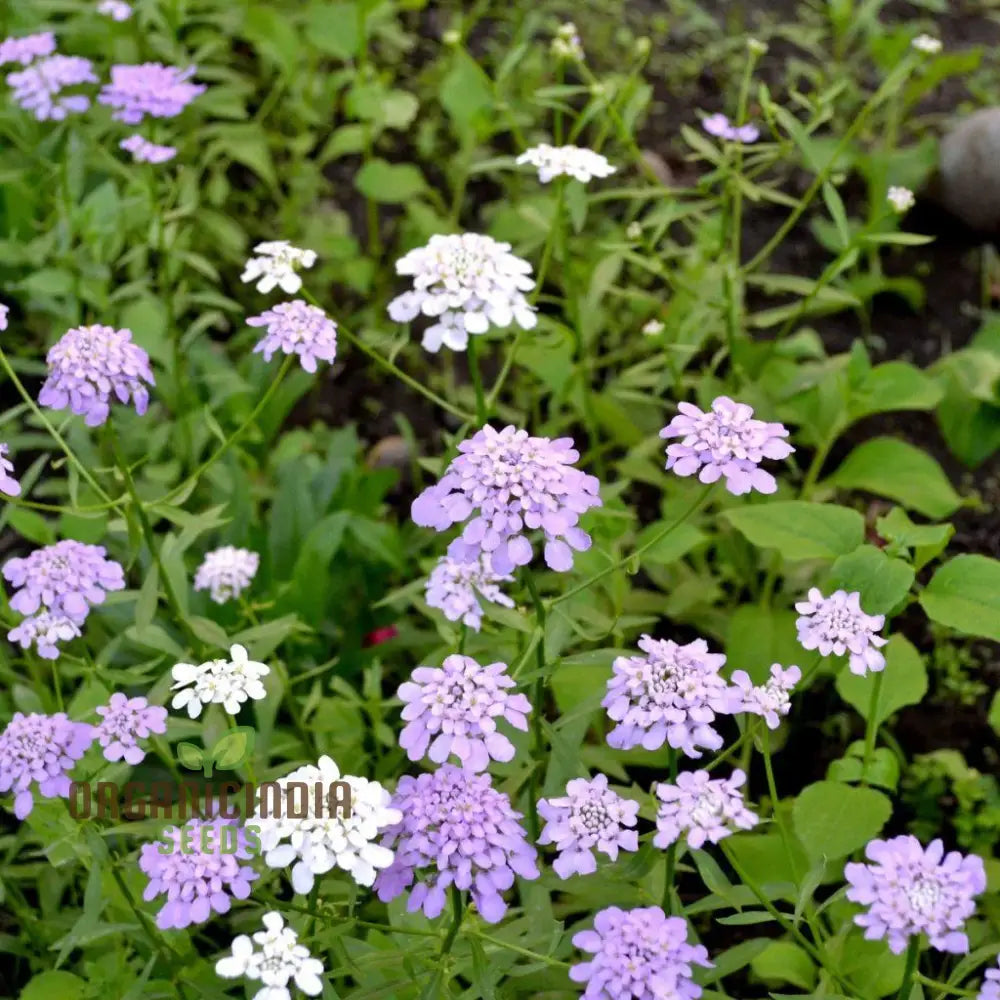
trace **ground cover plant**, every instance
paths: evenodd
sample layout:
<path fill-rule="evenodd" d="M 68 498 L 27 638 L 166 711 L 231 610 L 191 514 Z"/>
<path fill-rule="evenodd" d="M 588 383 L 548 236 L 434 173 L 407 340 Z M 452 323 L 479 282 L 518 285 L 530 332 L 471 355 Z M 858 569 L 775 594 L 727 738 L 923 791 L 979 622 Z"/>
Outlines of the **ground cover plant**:
<path fill-rule="evenodd" d="M 1000 998 L 1000 788 L 997 776 L 1000 574 L 997 525 L 1000 345 L 995 252 L 935 209 L 937 138 L 946 115 L 1000 102 L 997 6 L 838 0 L 780 4 L 441 4 L 416 1 L 33 0 L 0 11 L 0 279 L 2 643 L 0 668 L 0 994 L 30 1000 L 285 998 L 851 998 Z"/>

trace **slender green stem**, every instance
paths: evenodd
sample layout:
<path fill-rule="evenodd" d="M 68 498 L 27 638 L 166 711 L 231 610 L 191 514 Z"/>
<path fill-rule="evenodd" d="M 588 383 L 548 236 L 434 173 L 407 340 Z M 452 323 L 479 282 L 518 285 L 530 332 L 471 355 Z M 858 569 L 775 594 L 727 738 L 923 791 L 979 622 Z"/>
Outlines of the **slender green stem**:
<path fill-rule="evenodd" d="M 867 785 L 867 774 L 876 746 L 878 730 L 878 714 L 880 698 L 883 683 L 884 671 L 874 673 L 874 680 L 871 693 L 868 715 L 866 721 L 862 776 L 862 784 Z"/>
<path fill-rule="evenodd" d="M 650 539 L 627 556 L 620 559 L 596 573 L 577 586 L 551 599 L 549 603 L 549 609 L 565 601 L 588 589 L 596 583 L 632 562 L 637 562 L 647 552 L 653 548 L 692 516 L 706 504 L 713 491 L 715 484 L 710 484 L 698 495 L 694 502 L 674 520 L 670 522 Z"/>
<path fill-rule="evenodd" d="M 486 402 L 479 365 L 477 335 L 470 335 L 468 340 L 467 355 L 470 377 L 474 388 L 476 404 L 476 422 L 481 426 L 486 424 L 489 415 Z"/>
<path fill-rule="evenodd" d="M 557 182 L 558 188 L 552 222 L 544 244 L 537 274 L 535 287 L 528 301 L 534 306 L 541 294 L 558 238 L 559 231 L 562 224 L 565 192 L 565 185 L 561 177 Z"/>
<path fill-rule="evenodd" d="M 914 975 L 916 971 L 919 958 L 920 937 L 914 934 L 909 940 L 907 948 L 902 982 L 898 995 L 898 1000 L 909 1000 L 913 982 Z"/>
<path fill-rule="evenodd" d="M 529 825 L 533 840 L 537 840 L 540 830 L 540 823 L 538 813 L 538 790 L 537 783 L 539 770 L 542 765 L 544 749 L 544 733 L 542 721 L 545 701 L 546 681 L 545 670 L 546 664 L 545 643 L 546 611 L 544 603 L 540 596 L 530 568 L 526 567 L 524 574 L 526 585 L 530 595 L 535 612 L 536 624 L 540 637 L 535 650 L 537 675 L 535 682 L 534 705 L 531 713 L 533 762 L 529 780 Z"/>
<path fill-rule="evenodd" d="M 675 912 L 674 902 L 675 898 L 674 885 L 676 874 L 676 858 L 679 841 L 675 840 L 667 847 L 665 863 L 665 879 L 662 909 L 670 916 Z M 678 772 L 678 753 L 672 746 L 669 750 L 669 758 L 668 771 L 671 785 L 676 781 Z"/>
<path fill-rule="evenodd" d="M 512 944 L 482 932 L 478 928 L 468 931 L 474 936 L 481 940 L 530 959 L 543 962 L 550 965 L 569 969 L 570 964 Z"/>

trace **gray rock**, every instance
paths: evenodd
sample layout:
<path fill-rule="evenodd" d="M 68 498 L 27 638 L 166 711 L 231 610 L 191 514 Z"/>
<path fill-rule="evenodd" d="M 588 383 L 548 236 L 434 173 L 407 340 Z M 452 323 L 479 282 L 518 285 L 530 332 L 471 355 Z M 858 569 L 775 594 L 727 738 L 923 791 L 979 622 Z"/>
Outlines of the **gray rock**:
<path fill-rule="evenodd" d="M 941 141 L 938 186 L 938 196 L 944 206 L 969 227 L 983 233 L 1000 234 L 1000 107 L 981 109 L 959 122 Z"/>

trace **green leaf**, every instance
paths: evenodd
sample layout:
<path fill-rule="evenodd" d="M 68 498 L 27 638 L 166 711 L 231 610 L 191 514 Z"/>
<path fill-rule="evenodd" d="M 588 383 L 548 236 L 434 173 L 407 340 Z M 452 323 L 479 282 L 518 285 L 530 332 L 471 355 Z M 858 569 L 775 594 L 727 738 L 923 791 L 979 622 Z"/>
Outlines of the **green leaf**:
<path fill-rule="evenodd" d="M 927 692 L 928 686 L 927 672 L 922 658 L 916 648 L 903 636 L 898 634 L 891 637 L 884 650 L 886 665 L 882 675 L 877 706 L 875 714 L 875 724 L 879 725 L 902 707 L 919 703 Z M 871 699 L 876 683 L 876 674 L 870 672 L 863 676 L 854 675 L 846 666 L 837 674 L 836 687 L 841 697 L 865 719 L 869 718 L 871 707 Z"/>
<path fill-rule="evenodd" d="M 1000 736 L 1000 690 L 994 694 L 987 716 L 987 722 L 996 734 Z"/>
<path fill-rule="evenodd" d="M 200 770 L 203 766 L 205 759 L 205 755 L 203 749 L 190 742 L 182 741 L 177 744 L 176 752 L 179 762 L 186 768 L 193 770 Z"/>
<path fill-rule="evenodd" d="M 463 50 L 457 50 L 451 68 L 442 80 L 438 93 L 438 98 L 454 124 L 465 144 L 479 136 L 487 136 L 491 130 L 490 112 L 494 103 L 493 91 L 489 78 L 475 60 Z"/>
<path fill-rule="evenodd" d="M 346 61 L 354 57 L 359 51 L 361 40 L 357 4 L 348 2 L 333 2 L 331 3 L 313 3 L 309 11 L 307 23 L 307 31 L 310 42 L 322 51 Z"/>
<path fill-rule="evenodd" d="M 924 451 L 906 442 L 894 438 L 882 437 L 867 441 L 855 448 L 834 474 L 827 479 L 827 484 L 846 489 L 859 489 L 892 499 L 927 516 L 935 518 L 948 516 L 961 505 L 962 499 L 955 491 L 936 460 Z"/>
<path fill-rule="evenodd" d="M 11 506 L 6 510 L 10 526 L 23 537 L 39 545 L 50 545 L 56 541 L 55 533 L 51 524 L 36 511 L 22 507 Z"/>
<path fill-rule="evenodd" d="M 355 176 L 355 185 L 361 193 L 372 200 L 384 203 L 402 203 L 422 193 L 427 186 L 423 176 L 417 167 L 411 163 L 392 164 L 382 159 L 374 158 L 365 163 Z"/>
<path fill-rule="evenodd" d="M 920 602 L 931 619 L 965 634 L 980 636 L 1000 641 L 1000 561 L 982 555 L 964 554 L 951 559 L 940 567 L 920 596 Z"/>
<path fill-rule="evenodd" d="M 879 535 L 897 547 L 914 550 L 914 565 L 918 570 L 942 553 L 955 532 L 954 526 L 950 523 L 921 525 L 914 523 L 902 507 L 894 507 L 889 513 L 878 518 L 875 524 Z"/>
<path fill-rule="evenodd" d="M 862 609 L 868 614 L 888 614 L 902 603 L 914 582 L 915 574 L 913 567 L 904 560 L 887 556 L 880 548 L 864 544 L 854 551 L 837 559 L 831 567 L 828 579 L 828 590 L 842 589 L 851 592 L 860 591 Z"/>
<path fill-rule="evenodd" d="M 233 123 L 215 125 L 211 134 L 215 136 L 209 148 L 209 155 L 237 162 L 249 168 L 273 188 L 277 183 L 276 172 L 264 129 L 258 123 Z"/>
<path fill-rule="evenodd" d="M 814 559 L 832 559 L 852 551 L 862 543 L 864 535 L 864 519 L 859 512 L 841 506 L 800 501 L 788 501 L 753 505 L 725 511 L 722 515 L 756 547 L 777 549 L 784 558 L 791 560 Z"/>
<path fill-rule="evenodd" d="M 911 364 L 900 361 L 890 361 L 877 366 L 869 371 L 857 386 L 852 386 L 849 408 L 850 417 L 852 421 L 874 413 L 902 410 L 932 410 L 941 400 L 943 392 L 931 377 Z"/>
<path fill-rule="evenodd" d="M 816 982 L 816 969 L 811 957 L 801 948 L 789 941 L 774 941 L 762 952 L 751 961 L 751 970 L 768 985 L 779 983 L 787 983 L 805 990 L 811 990 Z"/>
<path fill-rule="evenodd" d="M 865 844 L 879 833 L 891 815 L 892 807 L 890 800 L 881 793 L 869 788 L 857 788 L 831 781 L 821 781 L 806 787 L 796 798 L 793 808 L 793 821 L 796 834 L 811 859 L 837 860 L 844 857 Z"/>
<path fill-rule="evenodd" d="M 253 728 L 248 726 L 239 726 L 225 734 L 217 741 L 212 750 L 212 759 L 218 768 L 232 770 L 247 760 L 252 753 L 255 741 L 255 732 Z"/>
<path fill-rule="evenodd" d="M 53 970 L 40 973 L 31 979 L 20 994 L 20 1000 L 81 1000 L 87 992 L 87 985 L 85 981 L 77 976 L 63 970 Z"/>
<path fill-rule="evenodd" d="M 729 620 L 725 646 L 728 669 L 744 669 L 756 684 L 764 683 L 769 677 L 771 664 L 778 663 L 789 665 L 798 662 L 802 654 L 802 648 L 797 641 L 795 623 L 797 616 L 795 612 L 781 609 L 767 609 L 752 605 L 743 605 L 735 610 Z"/>

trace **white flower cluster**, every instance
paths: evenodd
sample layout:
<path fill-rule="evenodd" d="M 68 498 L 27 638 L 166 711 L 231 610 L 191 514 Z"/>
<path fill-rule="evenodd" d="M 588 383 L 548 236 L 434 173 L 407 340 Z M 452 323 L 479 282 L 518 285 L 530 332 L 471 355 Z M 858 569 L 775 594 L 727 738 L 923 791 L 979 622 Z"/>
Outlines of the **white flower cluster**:
<path fill-rule="evenodd" d="M 317 997 L 322 991 L 323 985 L 320 977 L 324 971 L 322 963 L 313 957 L 304 945 L 299 944 L 297 933 L 285 925 L 281 915 L 273 911 L 264 914 L 262 919 L 265 930 L 254 933 L 252 939 L 246 935 L 238 935 L 231 944 L 232 954 L 219 960 L 216 965 L 216 972 L 220 977 L 233 979 L 241 977 L 263 983 L 262 988 L 254 995 L 253 1000 L 291 1000 L 288 984 L 291 979 L 302 993 Z"/>
<path fill-rule="evenodd" d="M 434 235 L 427 245 L 410 251 L 396 262 L 397 274 L 413 277 L 413 290 L 404 293 L 389 302 L 388 313 L 395 322 L 407 323 L 421 314 L 438 320 L 425 331 L 422 342 L 425 349 L 436 353 L 443 344 L 455 350 L 465 350 L 469 335 L 485 333 L 491 325 L 504 328 L 514 323 L 524 329 L 532 329 L 538 320 L 524 293 L 534 288 L 530 263 L 510 253 L 510 245 L 476 233 L 466 233 L 461 235 Z"/>
<path fill-rule="evenodd" d="M 203 707 L 212 704 L 222 704 L 228 714 L 236 715 L 247 699 L 260 700 L 267 696 L 261 678 L 270 672 L 269 665 L 249 659 L 247 650 L 242 645 L 234 644 L 230 649 L 230 659 L 215 659 L 198 664 L 176 663 L 172 669 L 173 683 L 172 690 L 182 689 L 172 699 L 171 705 L 175 710 L 186 707 L 190 718 L 197 718 Z"/>
<path fill-rule="evenodd" d="M 277 287 L 289 294 L 296 294 L 302 287 L 302 281 L 296 270 L 300 268 L 311 268 L 318 257 L 312 250 L 298 248 L 285 241 L 268 241 L 255 245 L 254 250 L 258 255 L 247 260 L 241 279 L 244 283 L 257 281 L 257 291 L 267 293 Z"/>
<path fill-rule="evenodd" d="M 910 189 L 900 186 L 891 186 L 888 190 L 887 199 L 894 211 L 901 214 L 912 208 L 915 203 L 915 197 L 913 193 Z"/>
<path fill-rule="evenodd" d="M 584 57 L 582 44 L 575 25 L 571 22 L 566 22 L 558 28 L 551 44 L 551 51 L 556 58 L 571 61 L 582 61 Z"/>
<path fill-rule="evenodd" d="M 614 173 L 616 168 L 601 154 L 586 148 L 573 145 L 555 146 L 541 144 L 527 150 L 516 159 L 517 165 L 530 164 L 537 169 L 539 180 L 543 183 L 549 183 L 554 177 L 566 175 L 584 183 L 595 177 L 602 178 Z"/>
<path fill-rule="evenodd" d="M 938 54 L 942 49 L 942 44 L 941 40 L 926 34 L 920 34 L 914 38 L 911 44 L 913 48 L 926 54 Z"/>
<path fill-rule="evenodd" d="M 238 597 L 252 582 L 259 567 L 259 555 L 253 551 L 232 546 L 224 546 L 207 554 L 196 572 L 194 587 L 196 591 L 209 589 L 211 600 L 218 604 L 224 603 L 234 597 Z"/>
<path fill-rule="evenodd" d="M 253 822 L 258 828 L 265 861 L 270 868 L 284 868 L 292 865 L 291 878 L 296 893 L 306 894 L 311 891 L 316 877 L 337 867 L 348 872 L 359 885 L 372 886 L 378 870 L 391 866 L 394 852 L 374 842 L 386 828 L 402 821 L 402 812 L 390 806 L 391 794 L 376 782 L 350 775 L 341 775 L 338 766 L 329 756 L 323 755 L 316 764 L 298 768 L 277 782 L 281 790 L 280 816 L 266 788 L 261 792 L 266 798 L 259 802 Z M 345 810 L 330 801 L 326 793 L 332 782 L 347 782 L 351 792 L 349 816 L 342 815 Z M 307 793 L 304 804 L 296 794 L 294 811 L 300 812 L 303 805 L 307 814 L 303 819 L 289 816 L 289 783 L 305 783 Z M 322 789 L 317 801 L 316 788 Z"/>

